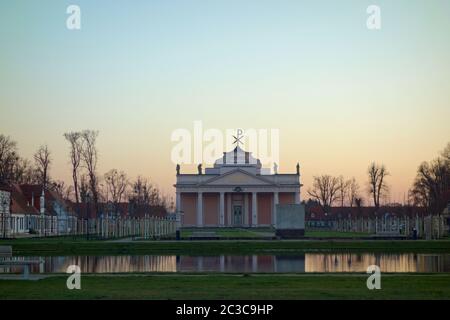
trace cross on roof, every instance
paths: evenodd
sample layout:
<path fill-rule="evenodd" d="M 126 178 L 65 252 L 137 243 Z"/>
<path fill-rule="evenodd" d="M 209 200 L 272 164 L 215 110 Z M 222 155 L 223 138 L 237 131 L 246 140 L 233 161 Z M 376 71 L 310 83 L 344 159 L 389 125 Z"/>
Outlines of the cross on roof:
<path fill-rule="evenodd" d="M 237 135 L 235 136 L 233 135 L 234 140 L 233 144 L 237 144 L 235 145 L 239 146 L 239 144 L 243 144 L 244 143 L 240 140 L 243 138 L 243 131 L 242 129 L 238 129 L 237 131 Z"/>

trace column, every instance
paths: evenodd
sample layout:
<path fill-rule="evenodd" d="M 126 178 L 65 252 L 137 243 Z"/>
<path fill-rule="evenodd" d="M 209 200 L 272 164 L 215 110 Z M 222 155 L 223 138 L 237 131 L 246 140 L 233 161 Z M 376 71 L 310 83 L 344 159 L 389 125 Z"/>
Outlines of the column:
<path fill-rule="evenodd" d="M 295 204 L 300 204 L 300 192 L 298 191 L 296 192 L 295 193 Z"/>
<path fill-rule="evenodd" d="M 249 207 L 250 209 L 249 202 L 249 195 L 250 194 L 246 193 L 244 195 L 244 207 L 243 211 L 244 217 L 244 225 L 246 226 L 250 226 L 249 222 L 250 220 L 250 216 L 249 218 L 250 212 Z"/>
<path fill-rule="evenodd" d="M 272 224 L 275 225 L 276 223 L 276 210 L 277 206 L 279 203 L 279 194 L 278 192 L 274 192 L 273 211 L 272 209 Z"/>
<path fill-rule="evenodd" d="M 178 231 L 181 227 L 181 192 L 177 191 L 176 194 L 176 227 Z"/>
<path fill-rule="evenodd" d="M 177 213 L 181 211 L 181 194 L 178 190 L 176 193 L 176 211 Z"/>
<path fill-rule="evenodd" d="M 225 211 L 225 194 L 224 192 L 220 192 L 219 210 L 219 223 L 221 227 L 223 227 L 225 223 L 225 219 L 224 215 Z"/>
<path fill-rule="evenodd" d="M 252 226 L 256 227 L 258 223 L 257 218 L 257 192 L 253 192 L 252 195 Z"/>
<path fill-rule="evenodd" d="M 197 225 L 198 227 L 202 227 L 203 225 L 203 199 L 202 192 L 198 192 L 197 207 Z"/>
<path fill-rule="evenodd" d="M 231 197 L 231 192 L 228 196 L 226 202 L 227 200 L 227 221 L 228 219 L 227 225 L 230 226 L 232 225 L 232 215 L 231 208 L 232 204 Z"/>

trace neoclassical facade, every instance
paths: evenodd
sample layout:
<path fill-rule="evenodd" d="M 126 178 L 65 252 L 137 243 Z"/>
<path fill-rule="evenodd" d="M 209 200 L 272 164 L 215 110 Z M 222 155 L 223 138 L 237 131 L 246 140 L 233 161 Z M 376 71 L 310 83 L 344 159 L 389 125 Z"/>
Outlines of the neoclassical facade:
<path fill-rule="evenodd" d="M 277 204 L 300 204 L 300 175 L 299 168 L 297 164 L 297 172 L 292 174 L 263 174 L 268 170 L 261 167 L 261 162 L 250 154 L 237 146 L 233 151 L 224 154 L 222 158 L 217 160 L 212 168 L 206 168 L 204 174 L 199 164 L 198 174 L 180 174 L 180 166 L 177 166 L 176 193 L 176 208 L 181 217 L 181 223 L 183 227 L 254 227 L 275 225 L 275 213 Z"/>

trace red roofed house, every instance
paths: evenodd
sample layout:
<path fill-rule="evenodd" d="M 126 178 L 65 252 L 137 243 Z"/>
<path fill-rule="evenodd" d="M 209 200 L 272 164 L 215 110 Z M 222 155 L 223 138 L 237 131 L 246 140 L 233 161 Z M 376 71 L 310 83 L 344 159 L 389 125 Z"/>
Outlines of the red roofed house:
<path fill-rule="evenodd" d="M 39 211 L 30 205 L 26 198 L 22 193 L 18 185 L 11 185 L 11 233 L 12 235 L 28 233 L 33 230 L 36 230 L 37 224 L 37 220 L 39 216 Z"/>
<path fill-rule="evenodd" d="M 70 227 L 74 223 L 70 220 L 75 219 L 75 215 L 70 205 L 56 192 L 50 189 L 44 190 L 41 185 L 32 185 L 24 184 L 16 187 L 24 197 L 29 205 L 37 211 L 40 216 L 52 217 L 51 223 L 47 225 L 46 233 L 59 234 L 63 234 L 71 232 Z"/>

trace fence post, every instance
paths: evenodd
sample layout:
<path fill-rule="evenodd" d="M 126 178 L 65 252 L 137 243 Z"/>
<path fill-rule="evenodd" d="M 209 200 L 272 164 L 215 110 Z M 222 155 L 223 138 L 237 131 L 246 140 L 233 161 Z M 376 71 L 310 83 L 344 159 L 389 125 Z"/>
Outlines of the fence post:
<path fill-rule="evenodd" d="M 154 226 L 156 226 L 155 219 L 152 215 L 151 218 L 151 237 L 154 238 L 155 236 L 156 227 Z"/>
<path fill-rule="evenodd" d="M 161 237 L 162 231 L 162 221 L 160 217 L 158 217 L 158 237 Z"/>

